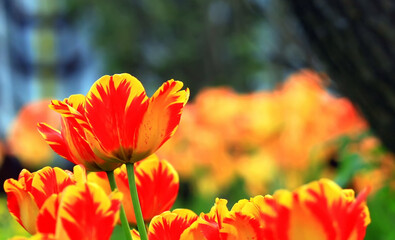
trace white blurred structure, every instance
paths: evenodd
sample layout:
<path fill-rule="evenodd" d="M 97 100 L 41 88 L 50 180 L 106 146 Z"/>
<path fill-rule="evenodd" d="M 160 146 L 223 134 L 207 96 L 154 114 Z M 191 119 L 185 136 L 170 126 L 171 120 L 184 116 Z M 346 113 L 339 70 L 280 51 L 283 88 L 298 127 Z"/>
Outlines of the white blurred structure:
<path fill-rule="evenodd" d="M 75 20 L 70 15 L 67 5 L 67 1 L 39 0 L 1 0 L 0 11 L 0 139 L 6 137 L 8 127 L 16 113 L 26 102 L 43 98 L 57 98 L 62 99 L 72 94 L 80 93 L 84 94 L 88 91 L 91 84 L 101 75 L 99 58 L 89 45 L 91 24 L 88 18 Z"/>

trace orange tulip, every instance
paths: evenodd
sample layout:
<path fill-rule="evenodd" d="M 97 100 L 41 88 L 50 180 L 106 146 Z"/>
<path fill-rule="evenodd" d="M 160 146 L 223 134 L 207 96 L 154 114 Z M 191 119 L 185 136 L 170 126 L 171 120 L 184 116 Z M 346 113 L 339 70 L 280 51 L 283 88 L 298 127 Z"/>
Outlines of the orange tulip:
<path fill-rule="evenodd" d="M 37 122 L 45 121 L 56 127 L 60 127 L 60 121 L 59 116 L 48 108 L 48 100 L 40 100 L 38 101 L 30 102 L 23 106 L 16 117 L 11 124 L 7 137 L 7 144 L 11 154 L 17 157 L 24 167 L 34 169 L 38 169 L 49 164 L 54 158 L 53 152 L 46 142 L 45 142 L 37 131 Z"/>
<path fill-rule="evenodd" d="M 179 187 L 179 178 L 177 173 L 170 163 L 165 160 L 161 160 L 154 154 L 149 157 L 139 162 L 134 165 L 136 177 L 136 184 L 144 220 L 148 222 L 155 216 L 165 211 L 170 210 L 176 199 Z M 125 165 L 123 165 L 119 168 L 115 169 L 114 173 L 118 188 L 124 194 L 123 203 L 128 220 L 131 224 L 136 224 L 136 220 L 133 208 Z M 88 180 L 97 183 L 103 187 L 107 193 L 111 192 L 109 183 L 106 174 L 103 172 L 93 172 L 88 174 Z"/>
<path fill-rule="evenodd" d="M 25 169 L 21 171 L 18 180 L 13 179 L 9 179 L 4 182 L 4 189 L 7 194 L 7 202 L 8 208 L 11 214 L 29 233 L 33 234 L 37 232 L 36 223 L 37 217 L 40 209 L 48 198 L 52 195 L 56 195 L 60 193 L 68 186 L 77 183 L 73 173 L 57 168 L 46 167 L 38 171 L 31 173 Z"/>
<path fill-rule="evenodd" d="M 148 98 L 140 81 L 128 74 L 116 74 L 112 76 L 105 75 L 94 83 L 86 97 L 82 95 L 74 95 L 63 101 L 54 100 L 49 107 L 61 114 L 63 124 L 60 132 L 45 124 L 39 124 L 39 130 L 47 142 L 58 154 L 75 163 L 82 164 L 90 171 L 111 171 L 125 163 L 133 163 L 143 159 L 153 153 L 174 134 L 178 126 L 183 108 L 189 97 L 189 89 L 181 90 L 183 83 L 179 81 L 170 80 L 166 82 L 156 91 L 152 97 Z"/>

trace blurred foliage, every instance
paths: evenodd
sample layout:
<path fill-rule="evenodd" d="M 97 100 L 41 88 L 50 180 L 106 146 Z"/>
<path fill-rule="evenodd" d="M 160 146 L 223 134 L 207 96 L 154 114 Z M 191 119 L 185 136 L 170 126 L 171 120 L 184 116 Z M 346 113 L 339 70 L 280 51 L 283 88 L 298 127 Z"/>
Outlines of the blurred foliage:
<path fill-rule="evenodd" d="M 365 239 L 390 240 L 395 239 L 394 223 L 395 221 L 395 193 L 393 184 L 391 185 L 386 185 L 375 194 L 369 198 L 368 204 L 372 221 L 372 225 L 368 226 L 366 235 Z"/>
<path fill-rule="evenodd" d="M 303 55 L 296 51 L 289 34 L 286 41 L 279 38 L 273 23 L 278 21 L 272 12 L 272 8 L 277 6 L 270 1 L 249 1 L 233 0 L 229 1 L 213 0 L 201 1 L 197 0 L 187 1 L 174 0 L 164 2 L 156 0 L 152 1 L 141 1 L 118 0 L 110 1 L 100 0 L 93 3 L 89 1 L 72 1 L 68 4 L 70 18 L 74 20 L 77 25 L 79 21 L 91 21 L 92 41 L 104 55 L 105 72 L 109 74 L 121 72 L 131 72 L 140 79 L 155 84 L 171 78 L 182 80 L 192 91 L 193 96 L 204 86 L 230 85 L 239 91 L 250 91 L 260 88 L 270 88 L 286 74 L 302 66 L 307 54 Z"/>
<path fill-rule="evenodd" d="M 131 1 L 122 0 L 118 1 L 97 1 L 95 5 L 99 17 L 96 40 L 104 50 L 109 60 L 108 71 L 113 72 L 120 72 L 127 71 L 159 78 L 159 82 L 171 78 L 181 79 L 194 91 L 206 85 L 230 84 L 240 89 L 247 89 L 251 90 L 254 86 L 249 86 L 247 81 L 261 66 L 259 58 L 255 53 L 258 49 L 259 43 L 255 31 L 259 23 L 260 16 L 252 13 L 250 8 L 257 8 L 256 4 L 251 6 L 239 1 Z"/>
<path fill-rule="evenodd" d="M 6 197 L 5 195 L 1 194 L 0 197 L 0 240 L 5 240 L 17 235 L 20 236 L 29 236 L 29 232 L 28 234 L 25 229 L 14 220 L 8 211 Z"/>

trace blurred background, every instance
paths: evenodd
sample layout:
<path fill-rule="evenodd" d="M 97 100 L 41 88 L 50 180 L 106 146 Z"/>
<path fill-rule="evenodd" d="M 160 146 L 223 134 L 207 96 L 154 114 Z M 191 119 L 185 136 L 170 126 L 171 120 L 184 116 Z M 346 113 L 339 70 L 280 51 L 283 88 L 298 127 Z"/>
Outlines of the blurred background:
<path fill-rule="evenodd" d="M 392 226 L 395 221 L 394 158 L 391 152 L 395 150 L 395 80 L 395 30 L 395 4 L 389 0 L 332 1 L 282 0 L 213 0 L 165 1 L 121 0 L 105 1 L 1 0 L 0 11 L 0 179 L 17 178 L 22 167 L 34 171 L 47 165 L 69 168 L 71 164 L 52 153 L 36 130 L 36 122 L 46 122 L 53 126 L 59 126 L 58 116 L 47 108 L 50 99 L 62 99 L 77 93 L 86 94 L 93 82 L 103 75 L 127 72 L 141 80 L 150 96 L 167 79 L 181 80 L 191 91 L 191 99 L 184 112 L 178 132 L 157 154 L 173 163 L 180 175 L 181 188 L 175 207 L 189 208 L 197 212 L 208 211 L 216 197 L 225 197 L 232 204 L 241 198 L 269 194 L 280 188 L 294 189 L 304 183 L 324 177 L 333 179 L 344 188 L 353 188 L 358 192 L 369 185 L 373 189 L 368 201 L 372 222 L 367 231 L 367 239 L 395 239 Z M 6 238 L 25 234 L 10 217 L 6 208 L 6 197 L 1 195 L 0 230 Z"/>

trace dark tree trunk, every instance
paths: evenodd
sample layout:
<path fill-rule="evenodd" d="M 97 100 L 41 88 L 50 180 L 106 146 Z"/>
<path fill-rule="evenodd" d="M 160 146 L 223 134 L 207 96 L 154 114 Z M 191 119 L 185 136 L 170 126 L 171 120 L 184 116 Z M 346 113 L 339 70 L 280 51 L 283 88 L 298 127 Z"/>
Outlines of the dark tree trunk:
<path fill-rule="evenodd" d="M 351 100 L 361 111 L 377 136 L 379 136 L 386 147 L 395 153 L 395 1 L 391 0 L 286 0 L 291 10 L 299 21 L 312 48 L 341 92 Z"/>

